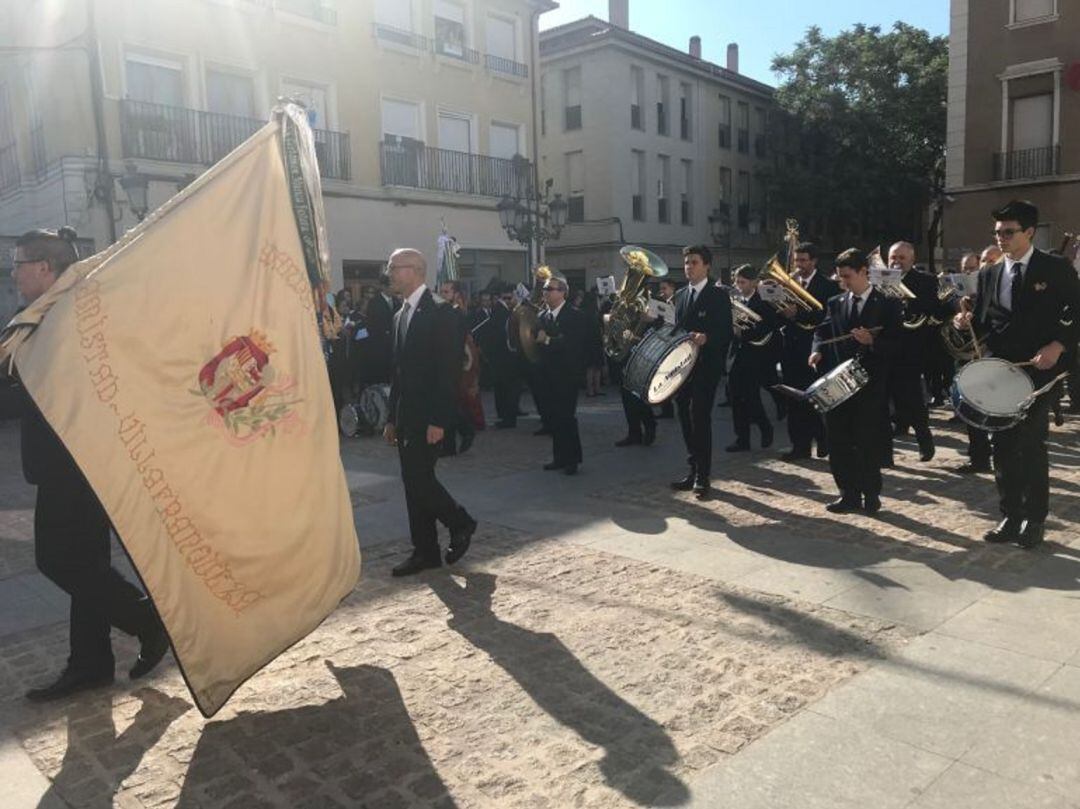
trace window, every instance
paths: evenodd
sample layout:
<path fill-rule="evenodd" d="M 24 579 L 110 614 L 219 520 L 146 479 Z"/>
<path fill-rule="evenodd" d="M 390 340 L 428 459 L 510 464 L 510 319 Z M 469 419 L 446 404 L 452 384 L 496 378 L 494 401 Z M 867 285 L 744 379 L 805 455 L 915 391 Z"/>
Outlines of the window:
<path fill-rule="evenodd" d="M 331 129 L 331 124 L 328 100 L 329 96 L 327 86 L 284 79 L 281 83 L 281 95 L 296 99 L 303 103 L 307 110 L 309 123 L 313 129 Z"/>
<path fill-rule="evenodd" d="M 517 51 L 516 47 L 517 39 L 515 22 L 511 19 L 489 15 L 486 19 L 485 32 L 486 50 L 489 55 L 511 61 L 517 61 Z"/>
<path fill-rule="evenodd" d="M 759 158 L 764 158 L 767 153 L 767 114 L 765 108 L 755 107 L 755 124 L 754 147 L 755 156 Z"/>
<path fill-rule="evenodd" d="M 631 186 L 632 190 L 632 218 L 636 221 L 644 221 L 645 217 L 644 206 L 645 180 L 645 151 L 632 150 L 632 160 L 631 164 L 632 170 Z"/>
<path fill-rule="evenodd" d="M 740 171 L 738 177 L 738 198 L 737 219 L 739 228 L 745 230 L 749 230 L 750 186 L 750 174 L 744 171 Z"/>
<path fill-rule="evenodd" d="M 659 155 L 657 165 L 657 199 L 658 221 L 665 224 L 670 222 L 670 214 L 668 206 L 668 190 L 670 186 L 670 160 L 668 156 L 663 155 Z"/>
<path fill-rule="evenodd" d="M 580 150 L 565 154 L 566 162 L 568 197 L 568 205 L 567 222 L 583 222 L 585 218 L 584 199 L 585 176 L 583 154 Z"/>
<path fill-rule="evenodd" d="M 1060 115 L 1063 87 L 1060 63 L 1056 60 L 1041 61 L 1007 66 L 1002 76 L 1002 103 L 1005 114 L 1002 120 L 1001 143 L 1000 151 L 994 157 L 993 180 L 1010 180 L 1058 175 L 1061 171 L 1061 131 Z"/>
<path fill-rule="evenodd" d="M 540 124 L 541 135 L 546 137 L 547 131 L 546 123 L 547 119 L 547 73 L 542 73 L 540 77 L 539 88 Z"/>
<path fill-rule="evenodd" d="M 440 149 L 468 154 L 473 152 L 472 145 L 471 116 L 451 112 L 439 111 L 438 116 L 438 145 Z"/>
<path fill-rule="evenodd" d="M 639 67 L 631 66 L 631 127 L 639 130 L 644 129 L 643 110 L 644 82 L 644 71 Z"/>
<path fill-rule="evenodd" d="M 207 109 L 211 112 L 250 118 L 256 117 L 255 92 L 253 77 L 234 73 L 208 70 L 206 76 Z"/>
<path fill-rule="evenodd" d="M 740 101 L 737 105 L 737 148 L 740 153 L 749 153 L 749 105 Z"/>
<path fill-rule="evenodd" d="M 420 108 L 418 104 L 412 102 L 390 99 L 382 99 L 382 129 L 384 140 L 388 140 L 387 136 L 415 141 L 422 141 L 420 130 Z"/>
<path fill-rule="evenodd" d="M 680 201 L 680 221 L 682 225 L 691 225 L 691 208 L 693 181 L 692 162 L 689 160 L 681 160 L 682 176 L 682 185 Z"/>
<path fill-rule="evenodd" d="M 580 66 L 563 70 L 565 107 L 564 112 L 564 130 L 574 130 L 582 128 L 582 79 Z"/>
<path fill-rule="evenodd" d="M 462 59 L 466 57 L 467 41 L 465 23 L 465 13 L 463 7 L 447 0 L 435 0 L 434 7 L 435 47 L 437 53 Z"/>
<path fill-rule="evenodd" d="M 1053 95 L 1048 93 L 1013 99 L 1010 99 L 1011 112 L 1011 151 L 1018 151 L 1050 147 L 1053 143 Z"/>
<path fill-rule="evenodd" d="M 375 7 L 375 19 L 377 23 L 402 32 L 411 32 L 413 27 L 412 4 L 411 0 L 376 0 Z"/>
<path fill-rule="evenodd" d="M 669 131 L 668 124 L 668 110 L 669 106 L 668 89 L 668 80 L 666 76 L 657 75 L 657 132 L 661 135 L 667 135 Z"/>
<path fill-rule="evenodd" d="M 127 98 L 138 101 L 176 107 L 184 107 L 183 71 L 180 63 L 143 57 L 128 56 L 125 67 Z"/>
<path fill-rule="evenodd" d="M 489 129 L 489 155 L 498 158 L 509 159 L 520 153 L 519 139 L 520 127 L 516 125 L 492 122 Z"/>
<path fill-rule="evenodd" d="M 401 100 L 383 99 L 381 106 L 383 141 L 381 149 L 381 171 L 384 184 L 421 187 L 424 146 L 421 138 L 420 109 L 418 104 Z"/>
<path fill-rule="evenodd" d="M 691 108 L 690 97 L 691 89 L 689 83 L 680 83 L 680 137 L 684 140 L 691 140 Z"/>
<path fill-rule="evenodd" d="M 719 148 L 730 149 L 732 142 L 732 133 L 731 98 L 724 96 L 719 96 Z"/>
<path fill-rule="evenodd" d="M 731 168 L 725 167 L 721 167 L 719 171 L 719 197 L 720 201 L 730 206 L 732 199 L 732 172 Z"/>
<path fill-rule="evenodd" d="M 1010 24 L 1023 23 L 1043 20 L 1053 17 L 1057 14 L 1057 0 L 1011 0 L 1011 15 Z"/>

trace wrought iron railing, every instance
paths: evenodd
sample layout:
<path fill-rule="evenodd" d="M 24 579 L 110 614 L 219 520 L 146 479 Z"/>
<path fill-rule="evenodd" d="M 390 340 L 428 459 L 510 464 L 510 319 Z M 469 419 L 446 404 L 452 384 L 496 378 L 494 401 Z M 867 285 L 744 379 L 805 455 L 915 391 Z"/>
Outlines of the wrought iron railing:
<path fill-rule="evenodd" d="M 375 39 L 406 47 L 422 52 L 428 52 L 474 64 L 483 64 L 488 71 L 524 78 L 529 76 L 528 65 L 509 58 L 466 48 L 457 42 L 446 39 L 432 38 L 407 30 L 375 22 L 373 28 Z"/>
<path fill-rule="evenodd" d="M 531 182 L 532 163 L 424 146 L 420 141 L 402 140 L 380 142 L 380 165 L 382 184 L 388 186 L 398 186 L 456 193 L 463 193 L 494 197 L 514 196 Z"/>
<path fill-rule="evenodd" d="M 431 41 L 428 37 L 406 30 L 376 22 L 373 27 L 375 38 L 419 51 L 431 51 Z"/>
<path fill-rule="evenodd" d="M 528 65 L 517 62 L 511 59 L 490 54 L 484 54 L 484 63 L 486 68 L 494 72 L 503 73 L 523 78 L 528 78 Z"/>
<path fill-rule="evenodd" d="M 125 157 L 149 159 L 171 162 L 210 165 L 218 161 L 264 125 L 264 120 L 129 100 L 123 100 L 120 107 L 122 151 Z M 348 134 L 324 130 L 313 130 L 321 176 L 336 179 L 349 180 L 351 163 Z"/>
<path fill-rule="evenodd" d="M 1059 145 L 1038 148 L 1019 150 L 994 154 L 993 167 L 995 181 L 1031 178 L 1055 175 L 1061 173 L 1061 150 Z"/>
<path fill-rule="evenodd" d="M 276 9 L 302 16 L 332 26 L 337 26 L 337 11 L 320 0 L 272 0 Z"/>

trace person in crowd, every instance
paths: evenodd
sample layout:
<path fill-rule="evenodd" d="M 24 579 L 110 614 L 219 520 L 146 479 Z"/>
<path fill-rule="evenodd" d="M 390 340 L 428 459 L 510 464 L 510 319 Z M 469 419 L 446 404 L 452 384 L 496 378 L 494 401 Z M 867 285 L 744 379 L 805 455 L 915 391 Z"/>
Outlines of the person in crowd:
<path fill-rule="evenodd" d="M 566 280 L 553 274 L 543 285 L 544 306 L 539 315 L 536 338 L 540 359 L 539 363 L 540 381 L 547 393 L 550 425 L 553 449 L 553 460 L 543 466 L 546 471 L 560 470 L 567 475 L 575 475 L 582 460 L 582 450 L 576 413 L 577 399 L 584 367 L 586 342 L 586 330 L 585 315 L 567 302 L 569 288 Z"/>
<path fill-rule="evenodd" d="M 475 344 L 468 327 L 469 318 L 465 305 L 465 286 L 457 280 L 442 281 L 439 292 L 441 298 L 450 304 L 453 310 L 456 330 L 460 337 L 462 369 L 457 394 L 458 419 L 446 428 L 440 455 L 445 457 L 467 452 L 474 442 L 476 429 L 473 421 L 472 402 L 478 398 Z"/>
<path fill-rule="evenodd" d="M 586 331 L 585 352 L 585 396 L 592 397 L 603 395 L 602 385 L 603 367 L 605 363 L 605 357 L 603 345 L 603 324 L 598 293 L 594 290 L 590 290 L 583 297 L 580 310 L 583 314 Z"/>
<path fill-rule="evenodd" d="M 780 352 L 779 319 L 774 308 L 761 299 L 757 289 L 759 272 L 750 265 L 742 265 L 733 271 L 735 286 L 744 305 L 760 317 L 760 321 L 751 327 L 736 332 L 733 344 L 733 359 L 729 376 L 735 441 L 725 449 L 729 452 L 747 451 L 751 448 L 750 435 L 751 425 L 757 425 L 761 434 L 761 446 L 764 450 L 772 445 L 774 434 L 772 425 L 766 413 L 761 397 L 762 389 L 778 383 L 776 368 Z"/>

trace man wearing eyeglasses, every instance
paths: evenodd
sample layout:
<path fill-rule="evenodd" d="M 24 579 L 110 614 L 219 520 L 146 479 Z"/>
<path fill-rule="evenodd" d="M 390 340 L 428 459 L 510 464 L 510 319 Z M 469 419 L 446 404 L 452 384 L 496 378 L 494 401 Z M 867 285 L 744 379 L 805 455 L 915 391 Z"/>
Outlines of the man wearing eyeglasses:
<path fill-rule="evenodd" d="M 567 302 L 568 286 L 566 280 L 553 275 L 543 286 L 544 309 L 539 314 L 537 341 L 539 353 L 539 382 L 547 393 L 547 404 L 553 447 L 553 460 L 542 468 L 551 471 L 558 470 L 567 475 L 575 475 L 582 460 L 582 450 L 576 415 L 577 398 L 584 372 L 585 316 Z"/>
<path fill-rule="evenodd" d="M 962 311 L 954 317 L 954 326 L 965 330 L 971 324 L 980 338 L 986 337 L 987 354 L 1017 363 L 1032 363 L 1025 369 L 1038 389 L 1067 367 L 1066 347 L 1077 345 L 1076 325 L 1064 317 L 1068 308 L 1076 312 L 1080 303 L 1080 279 L 1067 261 L 1035 248 L 1032 242 L 1038 222 L 1038 210 L 1031 202 L 1016 200 L 991 213 L 995 222 L 994 235 L 1004 255 L 1003 259 L 980 270 L 974 311 Z M 1015 542 L 1028 549 L 1043 542 L 1045 520 L 1048 513 L 1049 481 L 1047 448 L 1048 416 L 1052 395 L 1047 394 L 1037 397 L 1019 425 L 992 435 L 994 464 L 1002 521 L 983 537 L 989 543 Z"/>

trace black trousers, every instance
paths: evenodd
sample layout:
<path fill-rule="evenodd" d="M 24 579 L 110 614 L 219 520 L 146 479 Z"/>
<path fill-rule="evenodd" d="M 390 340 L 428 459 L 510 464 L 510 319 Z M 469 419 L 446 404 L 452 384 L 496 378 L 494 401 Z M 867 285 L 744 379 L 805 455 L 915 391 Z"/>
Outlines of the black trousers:
<path fill-rule="evenodd" d="M 155 625 L 157 618 L 150 599 L 110 564 L 110 524 L 106 513 L 87 483 L 78 479 L 68 482 L 42 484 L 38 486 L 34 518 L 36 564 L 41 573 L 70 595 L 70 666 L 77 669 L 112 673 L 114 664 L 109 629 L 115 627 L 132 636 L 147 631 Z"/>
<path fill-rule="evenodd" d="M 463 404 L 459 404 L 456 422 L 444 429 L 443 448 L 452 453 L 457 451 L 457 440 L 459 435 L 463 438 L 467 438 L 471 441 L 475 436 L 475 426 L 472 419 L 472 415 Z"/>
<path fill-rule="evenodd" d="M 928 408 L 923 396 L 922 371 L 920 366 L 908 363 L 893 365 L 889 370 L 889 394 L 895 410 L 896 425 L 904 428 L 911 427 L 920 442 L 932 439 L 929 427 Z"/>
<path fill-rule="evenodd" d="M 761 392 L 762 385 L 758 369 L 753 365 L 753 361 L 744 363 L 738 357 L 731 368 L 729 392 L 731 402 L 734 432 L 738 443 L 749 444 L 751 424 L 756 425 L 767 431 L 771 426 L 762 401 Z"/>
<path fill-rule="evenodd" d="M 712 441 L 712 418 L 717 388 L 720 379 L 718 375 L 707 373 L 702 369 L 696 369 L 691 378 L 676 394 L 676 405 L 679 421 L 688 455 L 688 462 L 694 473 L 700 477 L 708 478 L 711 473 Z"/>
<path fill-rule="evenodd" d="M 800 454 L 810 454 L 812 442 L 816 442 L 819 448 L 827 448 L 828 444 L 825 421 L 810 403 L 789 399 L 787 406 L 787 429 L 793 452 Z M 816 378 L 816 373 L 806 364 L 810 352 L 807 344 L 805 355 L 800 352 L 785 353 L 782 363 L 783 382 L 789 386 L 805 390 Z"/>
<path fill-rule="evenodd" d="M 991 459 L 991 442 L 989 433 L 971 426 L 967 425 L 967 434 L 969 443 L 968 454 L 971 464 L 989 466 Z"/>
<path fill-rule="evenodd" d="M 578 394 L 577 377 L 571 379 L 564 379 L 554 384 L 547 385 L 548 422 L 552 433 L 553 462 L 562 466 L 576 465 L 582 463 L 582 449 L 576 412 Z"/>
<path fill-rule="evenodd" d="M 430 561 L 439 557 L 437 522 L 442 522 L 451 532 L 468 526 L 471 519 L 465 509 L 459 505 L 436 478 L 435 471 L 439 445 L 426 443 L 426 427 L 418 430 L 410 429 L 398 432 L 398 448 L 412 543 L 414 547 L 414 554 Z"/>
<path fill-rule="evenodd" d="M 830 468 L 841 496 L 855 501 L 861 496 L 875 497 L 880 495 L 882 484 L 881 470 L 882 448 L 881 424 L 886 405 L 884 384 L 872 381 L 869 385 L 850 399 L 828 412 L 826 416 L 830 445 Z"/>
<path fill-rule="evenodd" d="M 550 417 L 550 393 L 543 382 L 543 377 L 538 365 L 523 360 L 524 364 L 523 371 L 529 390 L 541 422 L 541 428 L 551 430 Z"/>
<path fill-rule="evenodd" d="M 992 438 L 995 475 L 999 496 L 1000 509 L 1003 516 L 1040 522 L 1046 521 L 1049 504 L 1049 478 L 1047 444 L 1049 410 L 1052 400 L 1048 394 L 1036 399 L 1024 419 L 1016 427 L 994 433 Z"/>
<path fill-rule="evenodd" d="M 628 435 L 633 438 L 641 438 L 643 434 L 643 428 L 655 429 L 656 419 L 651 406 L 644 402 L 637 396 L 620 386 L 620 392 L 624 414 L 628 427 Z"/>
<path fill-rule="evenodd" d="M 512 425 L 516 424 L 519 407 L 521 385 L 515 357 L 509 354 L 504 358 L 500 358 L 492 365 L 496 411 L 499 421 Z"/>

